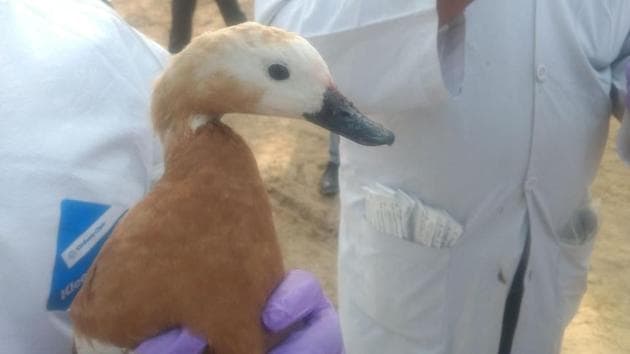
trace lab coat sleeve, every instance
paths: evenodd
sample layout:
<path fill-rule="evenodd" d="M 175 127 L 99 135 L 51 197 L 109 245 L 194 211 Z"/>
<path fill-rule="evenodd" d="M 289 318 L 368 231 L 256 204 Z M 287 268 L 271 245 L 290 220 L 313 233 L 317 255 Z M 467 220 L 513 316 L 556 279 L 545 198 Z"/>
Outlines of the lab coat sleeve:
<path fill-rule="evenodd" d="M 135 35 L 139 37 L 140 48 L 135 51 L 137 57 L 141 57 L 144 64 L 140 68 L 142 77 L 146 78 L 148 93 L 147 107 L 150 107 L 150 97 L 152 90 L 154 80 L 164 68 L 171 55 L 161 46 L 138 31 L 134 29 Z M 149 174 L 150 180 L 149 182 L 151 187 L 161 177 L 164 171 L 163 151 L 161 142 L 155 134 L 152 143 L 152 159 Z M 147 119 L 151 120 L 148 115 Z"/>
<path fill-rule="evenodd" d="M 443 26 L 439 29 L 437 42 L 438 44 L 438 50 L 441 72 L 444 84 L 451 96 L 457 96 L 462 92 L 465 73 L 465 49 L 466 27 L 466 21 L 465 14 L 461 14 L 450 23 Z"/>
<path fill-rule="evenodd" d="M 119 27 L 120 38 L 122 42 L 126 44 L 127 50 L 127 54 L 132 58 L 135 65 L 135 77 L 138 87 L 146 98 L 146 110 L 147 128 L 152 130 L 150 115 L 150 100 L 154 82 L 165 67 L 171 55 L 163 47 L 134 28 L 128 25 L 124 25 Z M 150 188 L 162 175 L 164 168 L 161 143 L 156 134 L 153 134 L 152 140 L 146 143 L 151 144 L 151 160 L 147 166 L 148 182 Z M 113 15 L 119 19 L 120 23 L 127 23 L 114 10 L 107 8 Z"/>
<path fill-rule="evenodd" d="M 162 175 L 164 171 L 163 148 L 160 140 L 157 135 L 154 134 L 153 139 L 153 159 L 150 174 L 151 181 L 150 182 L 152 187 Z M 162 72 L 170 56 L 168 52 L 158 44 L 151 40 L 146 38 L 144 38 L 149 50 L 150 50 L 157 60 L 157 70 Z"/>
<path fill-rule="evenodd" d="M 622 124 L 617 137 L 617 150 L 623 161 L 630 166 L 630 107 L 626 107 L 626 98 L 628 94 L 628 84 L 626 80 L 625 70 L 630 63 L 630 33 L 629 33 L 622 48 L 618 60 L 614 63 L 612 68 L 613 86 L 611 96 L 613 107 L 613 112 L 616 117 L 622 119 Z"/>

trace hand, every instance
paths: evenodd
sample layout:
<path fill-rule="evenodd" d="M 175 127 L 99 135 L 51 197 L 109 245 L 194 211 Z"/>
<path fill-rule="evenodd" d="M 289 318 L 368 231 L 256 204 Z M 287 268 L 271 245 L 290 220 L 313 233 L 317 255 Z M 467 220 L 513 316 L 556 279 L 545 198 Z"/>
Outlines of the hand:
<path fill-rule="evenodd" d="M 312 274 L 298 269 L 290 272 L 272 295 L 263 313 L 263 321 L 266 327 L 273 332 L 278 332 L 300 321 L 305 324 L 300 329 L 290 334 L 286 340 L 270 352 L 270 354 L 343 354 L 343 344 L 337 315 L 330 301 L 326 298 L 318 281 Z M 135 349 L 135 354 L 202 354 L 207 346 L 206 340 L 198 337 L 187 330 L 176 328 L 145 341 Z"/>
<path fill-rule="evenodd" d="M 458 16 L 463 13 L 465 9 L 473 0 L 435 0 L 437 1 L 436 5 L 439 19 L 439 26 L 441 26 L 449 23 L 453 20 Z"/>
<path fill-rule="evenodd" d="M 278 332 L 300 321 L 303 322 L 304 326 L 290 334 L 286 340 L 272 350 L 269 354 L 344 354 L 344 348 L 337 314 L 331 303 L 326 297 L 317 279 L 310 273 L 299 270 L 294 270 L 289 273 L 281 284 L 273 293 L 263 313 L 263 322 L 268 329 L 273 332 Z"/>
<path fill-rule="evenodd" d="M 137 354 L 203 354 L 207 346 L 206 340 L 198 337 L 185 329 L 176 328 L 163 333 L 155 337 L 149 339 L 141 343 L 133 352 Z"/>

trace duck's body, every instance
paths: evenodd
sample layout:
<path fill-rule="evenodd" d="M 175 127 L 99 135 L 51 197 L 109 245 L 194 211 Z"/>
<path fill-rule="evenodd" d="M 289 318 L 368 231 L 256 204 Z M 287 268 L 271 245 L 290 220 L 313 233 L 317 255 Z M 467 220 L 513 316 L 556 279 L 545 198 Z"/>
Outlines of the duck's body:
<path fill-rule="evenodd" d="M 392 144 L 393 134 L 368 120 L 337 92 L 325 64 L 317 52 L 303 38 L 280 30 L 248 23 L 199 37 L 173 60 L 158 82 L 153 94 L 152 113 L 154 126 L 165 147 L 165 173 L 148 195 L 125 216 L 99 254 L 71 307 L 71 315 L 79 341 L 83 343 L 95 340 L 101 344 L 112 344 L 122 348 L 134 348 L 142 341 L 172 327 L 182 326 L 209 340 L 215 354 L 264 354 L 275 340 L 262 326 L 260 317 L 268 297 L 284 276 L 282 260 L 275 233 L 269 200 L 252 153 L 243 140 L 219 120 L 222 114 L 233 112 L 301 117 L 368 145 Z"/>
<path fill-rule="evenodd" d="M 124 348 L 133 348 L 141 341 L 157 334 L 166 328 L 183 325 L 209 339 L 217 353 L 237 353 L 242 354 L 263 353 L 267 347 L 267 335 L 261 324 L 260 315 L 269 294 L 281 280 L 284 273 L 281 256 L 274 229 L 270 205 L 252 153 L 240 136 L 221 123 L 209 123 L 198 128 L 189 138 L 175 146 L 167 157 L 165 174 L 143 201 L 130 210 L 101 252 L 73 306 L 73 320 L 81 335 Z"/>

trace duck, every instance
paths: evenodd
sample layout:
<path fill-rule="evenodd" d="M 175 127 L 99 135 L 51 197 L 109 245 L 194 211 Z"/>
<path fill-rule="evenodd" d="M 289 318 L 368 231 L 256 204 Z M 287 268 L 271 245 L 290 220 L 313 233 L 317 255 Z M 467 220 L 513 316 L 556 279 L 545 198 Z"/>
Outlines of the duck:
<path fill-rule="evenodd" d="M 294 33 L 250 22 L 200 35 L 170 61 L 156 82 L 151 99 L 151 116 L 153 127 L 163 146 L 165 172 L 145 197 L 130 209 L 115 228 L 87 273 L 82 286 L 69 309 L 77 341 L 132 349 L 143 341 L 169 328 L 183 327 L 208 340 L 215 354 L 264 354 L 283 338 L 267 332 L 259 320 L 266 301 L 286 274 L 273 222 L 269 198 L 259 173 L 254 155 L 242 137 L 220 120 L 227 113 L 246 113 L 248 119 L 260 115 L 303 119 L 365 146 L 391 145 L 394 141 L 394 133 L 363 115 L 336 87 L 326 63 L 308 41 Z"/>

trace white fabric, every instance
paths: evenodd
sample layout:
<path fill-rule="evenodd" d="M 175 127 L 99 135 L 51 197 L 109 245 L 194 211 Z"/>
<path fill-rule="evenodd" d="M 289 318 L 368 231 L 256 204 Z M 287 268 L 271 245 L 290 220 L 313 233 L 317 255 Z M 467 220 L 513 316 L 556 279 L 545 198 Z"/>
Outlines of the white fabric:
<path fill-rule="evenodd" d="M 302 0 L 283 1 L 257 0 L 260 15 L 273 7 L 272 24 L 305 33 L 324 55 L 341 90 L 355 101 L 356 105 L 396 133 L 396 141 L 392 147 L 365 147 L 343 140 L 341 146 L 341 214 L 339 260 L 339 304 L 347 353 L 450 354 L 497 353 L 505 301 L 528 231 L 531 237 L 530 259 L 525 281 L 525 291 L 512 354 L 558 353 L 564 328 L 575 313 L 586 286 L 586 276 L 594 235 L 590 228 L 577 225 L 597 225 L 589 206 L 587 189 L 597 170 L 607 136 L 609 120 L 615 101 L 626 91 L 622 67 L 630 59 L 630 2 L 623 0 L 600 2 L 573 0 L 476 1 L 466 9 L 463 90 L 455 97 L 430 94 L 444 89 L 435 80 L 433 57 L 432 33 L 418 30 L 423 24 L 422 9 L 409 16 L 406 7 L 423 2 L 346 1 Z M 379 232 L 365 218 L 363 186 L 379 183 L 446 211 L 465 226 L 462 237 L 450 248 L 427 247 Z M 391 7 L 401 6 L 400 16 L 392 16 Z M 442 70 L 452 69 L 442 56 Z M 563 235 L 580 229 L 585 235 Z M 354 19 L 368 17 L 370 26 Z"/>
<path fill-rule="evenodd" d="M 461 94 L 463 81 L 465 74 L 465 35 L 466 31 L 465 20 L 465 16 L 461 14 L 449 23 L 441 27 L 438 32 L 438 51 L 441 67 L 441 72 L 444 83 L 450 94 L 454 97 Z"/>
<path fill-rule="evenodd" d="M 342 32 L 380 23 L 390 19 L 394 19 L 415 13 L 419 10 L 427 8 L 428 1 L 424 0 L 417 1 L 399 0 L 380 1 L 368 0 L 349 0 L 337 1 L 327 0 L 323 1 L 311 0 L 294 1 L 290 0 L 261 0 L 255 2 L 255 14 L 257 21 L 266 24 L 273 24 L 299 33 L 307 37 Z"/>
<path fill-rule="evenodd" d="M 72 199 L 129 208 L 149 189 L 152 177 L 159 171 L 161 154 L 152 134 L 148 113 L 149 99 L 152 82 L 166 57 L 166 52 L 134 31 L 106 5 L 96 0 L 64 0 L 52 1 L 4 0 L 0 5 L 0 139 L 0 353 L 23 354 L 69 354 L 71 346 L 71 333 L 66 314 L 62 312 L 46 312 L 46 300 L 49 294 L 60 218 L 60 204 L 63 199 Z"/>
<path fill-rule="evenodd" d="M 106 344 L 100 342 L 95 340 L 87 340 L 84 338 L 77 337 L 79 338 L 75 338 L 75 349 L 78 354 L 134 354 L 135 352 L 131 350 L 127 350 L 116 347 Z"/>
<path fill-rule="evenodd" d="M 433 0 L 412 1 L 398 0 L 385 2 L 374 0 L 353 0 L 340 3 L 333 1 L 256 1 L 256 12 L 265 14 L 277 4 L 286 5 L 273 16 L 273 23 L 262 22 L 294 31 L 306 36 L 326 61 L 339 88 L 345 94 L 366 113 L 407 111 L 415 109 L 425 100 L 436 104 L 445 101 L 448 94 L 441 77 L 437 46 L 437 16 Z M 415 43 L 401 49 L 401 43 Z M 324 12 L 327 16 L 315 16 Z M 367 60 L 366 54 L 372 59 Z"/>

